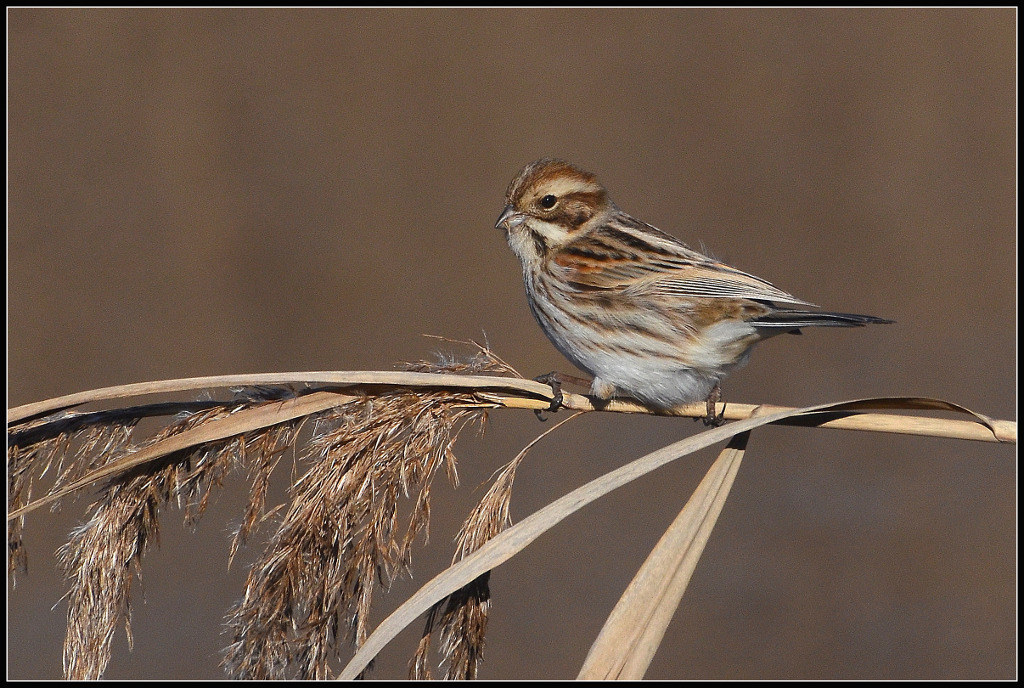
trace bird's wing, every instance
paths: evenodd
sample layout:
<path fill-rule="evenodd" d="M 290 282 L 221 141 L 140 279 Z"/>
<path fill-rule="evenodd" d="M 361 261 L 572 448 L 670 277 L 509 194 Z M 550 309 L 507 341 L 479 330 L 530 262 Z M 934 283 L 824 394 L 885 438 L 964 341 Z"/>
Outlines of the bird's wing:
<path fill-rule="evenodd" d="M 675 299 L 698 298 L 721 298 L 744 299 L 805 305 L 814 305 L 795 297 L 764 280 L 712 259 L 692 249 L 673 237 L 647 225 L 635 221 L 635 226 L 613 223 L 587 235 L 563 247 L 555 258 L 555 263 L 567 270 L 567 278 L 576 288 L 584 290 L 607 290 L 620 293 L 624 296 Z"/>
<path fill-rule="evenodd" d="M 623 289 L 631 293 L 669 298 L 690 298 L 694 297 L 713 298 L 746 299 L 804 305 L 813 305 L 792 295 L 757 277 L 718 262 L 713 262 L 706 264 L 683 265 L 674 269 L 639 278 Z"/>

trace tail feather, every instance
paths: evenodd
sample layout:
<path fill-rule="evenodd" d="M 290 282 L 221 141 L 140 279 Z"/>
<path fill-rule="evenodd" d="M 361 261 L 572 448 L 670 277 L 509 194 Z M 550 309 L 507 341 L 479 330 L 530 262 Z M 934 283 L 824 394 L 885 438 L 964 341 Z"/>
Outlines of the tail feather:
<path fill-rule="evenodd" d="M 889 324 L 895 321 L 867 315 L 831 312 L 818 312 L 782 309 L 749 321 L 753 326 L 760 328 L 777 328 L 794 329 L 802 327 L 822 326 L 829 327 L 856 327 L 871 324 Z"/>

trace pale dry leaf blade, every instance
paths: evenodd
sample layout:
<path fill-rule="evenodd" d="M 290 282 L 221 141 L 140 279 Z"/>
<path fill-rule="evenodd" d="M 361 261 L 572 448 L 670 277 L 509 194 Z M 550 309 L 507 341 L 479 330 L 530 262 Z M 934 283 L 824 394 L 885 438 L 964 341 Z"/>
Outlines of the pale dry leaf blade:
<path fill-rule="evenodd" d="M 988 429 L 997 440 L 1016 442 L 1016 424 L 994 419 L 958 404 L 940 399 L 924 397 L 894 396 L 896 397 L 878 397 L 847 401 L 827 410 L 806 414 L 809 420 L 814 420 L 816 416 L 835 412 L 884 409 L 901 410 L 924 410 L 949 411 L 973 417 L 977 423 Z M 926 418 L 915 419 L 904 416 L 886 416 L 882 414 L 864 414 L 875 416 L 874 420 L 882 425 L 878 429 L 886 430 L 885 425 L 887 420 L 919 420 L 927 422 L 921 425 L 924 430 L 932 424 L 928 421 L 941 423 L 943 419 Z M 916 434 L 914 425 L 902 430 L 893 428 L 892 432 L 904 432 L 908 434 Z"/>
<path fill-rule="evenodd" d="M 579 679 L 604 679 L 637 680 L 642 679 L 680 602 L 732 486 L 742 460 L 750 431 L 735 436 L 720 454 L 686 504 L 647 558 L 612 611 L 590 650 L 578 676 Z"/>
<path fill-rule="evenodd" d="M 335 385 L 344 387 L 364 385 L 405 387 L 441 387 L 470 390 L 506 390 L 534 395 L 550 401 L 552 397 L 551 386 L 531 380 L 510 377 L 395 371 L 317 371 L 213 376 L 155 381 L 122 385 L 85 391 L 15 407 L 8 410 L 8 423 L 12 424 L 33 417 L 88 403 L 151 394 L 179 392 L 211 388 L 287 384 L 306 384 Z"/>
<path fill-rule="evenodd" d="M 1009 443 L 1016 443 L 1016 422 L 993 419 L 961 405 L 935 398 L 921 397 L 872 397 L 830 404 L 785 420 L 783 424 L 855 430 Z M 861 413 L 861 411 L 880 409 L 948 411 L 973 417 L 973 421 L 963 421 L 952 419 L 872 413 Z M 753 407 L 752 411 L 776 410 L 771 405 Z"/>
<path fill-rule="evenodd" d="M 291 399 L 264 403 L 254 408 L 239 411 L 229 416 L 212 420 L 199 426 L 174 435 L 113 461 L 73 482 L 8 514 L 8 522 L 96 482 L 124 472 L 136 466 L 153 461 L 172 453 L 210 442 L 216 441 L 287 421 L 339 405 L 357 398 L 330 392 L 319 392 Z"/>

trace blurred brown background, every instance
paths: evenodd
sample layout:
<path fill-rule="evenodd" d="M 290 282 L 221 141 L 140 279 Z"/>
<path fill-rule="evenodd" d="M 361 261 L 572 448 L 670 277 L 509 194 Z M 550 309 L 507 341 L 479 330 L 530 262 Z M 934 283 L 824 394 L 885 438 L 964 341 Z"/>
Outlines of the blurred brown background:
<path fill-rule="evenodd" d="M 726 400 L 801 405 L 876 395 L 935 395 L 998 418 L 1016 419 L 1015 10 L 55 10 L 9 9 L 8 406 L 119 383 L 226 373 L 377 369 L 457 348 L 420 335 L 482 339 L 527 375 L 570 369 L 530 318 L 517 262 L 494 227 L 507 183 L 524 163 L 542 156 L 565 157 L 598 174 L 622 209 L 824 308 L 893 317 L 898 325 L 781 338 L 763 345 L 725 387 Z M 946 440 L 769 427 L 755 435 L 729 501 L 648 677 L 656 678 L 1013 678 L 1016 670 L 1015 447 Z M 495 572 L 488 648 L 482 678 L 572 678 L 617 596 L 701 477 L 714 451 L 671 465 L 587 508 Z M 165 509 L 161 548 L 148 555 L 133 601 L 134 651 L 119 633 L 107 678 L 218 678 L 223 612 L 241 594 L 246 562 L 226 570 L 228 531 L 245 497 L 236 479 L 193 533 L 182 528 L 180 511 Z M 689 420 L 590 415 L 571 424 L 536 448 L 519 473 L 512 514 L 518 519 L 604 471 L 703 428 Z M 30 574 L 9 591 L 9 678 L 58 678 L 66 608 L 53 554 L 89 504 L 81 500 L 27 519 Z M 456 527 L 487 476 L 544 428 L 529 412 L 494 412 L 485 437 L 460 440 L 461 489 L 437 488 L 430 543 L 378 610 L 382 615 L 446 564 Z M 379 660 L 374 678 L 402 677 L 419 628 L 400 637 Z"/>

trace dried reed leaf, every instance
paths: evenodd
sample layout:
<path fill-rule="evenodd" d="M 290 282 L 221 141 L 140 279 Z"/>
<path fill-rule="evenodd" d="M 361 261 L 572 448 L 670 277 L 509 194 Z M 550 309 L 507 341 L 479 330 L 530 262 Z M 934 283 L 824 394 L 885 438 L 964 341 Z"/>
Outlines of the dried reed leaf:
<path fill-rule="evenodd" d="M 734 436 L 714 463 L 689 500 L 647 558 L 612 611 L 591 648 L 577 678 L 605 680 L 641 680 L 648 667 L 680 602 L 730 490 L 741 463 L 750 431 Z"/>
<path fill-rule="evenodd" d="M 340 388 L 375 386 L 445 388 L 475 392 L 475 396 L 509 408 L 546 409 L 552 398 L 551 387 L 534 381 L 510 377 L 395 371 L 345 371 L 340 372 L 306 372 L 216 376 L 138 383 L 87 391 L 8 409 L 8 420 L 10 424 L 86 403 L 150 394 L 258 384 L 287 384 L 332 385 Z M 890 397 L 859 400 L 871 408 L 888 408 L 950 410 L 972 415 L 978 422 L 862 413 L 833 409 L 837 415 L 814 420 L 796 418 L 780 421 L 786 424 L 952 438 L 996 442 L 1016 442 L 1016 425 L 1014 421 L 994 420 L 943 400 L 912 397 Z M 635 402 L 615 398 L 598 410 L 586 396 L 565 393 L 564 405 L 567 409 L 650 414 L 655 412 Z M 760 408 L 798 410 L 772 406 L 731 403 L 718 405 L 718 413 L 728 420 L 740 420 L 749 417 Z M 702 418 L 707 413 L 704 404 L 698 404 L 673 410 L 670 414 Z"/>

